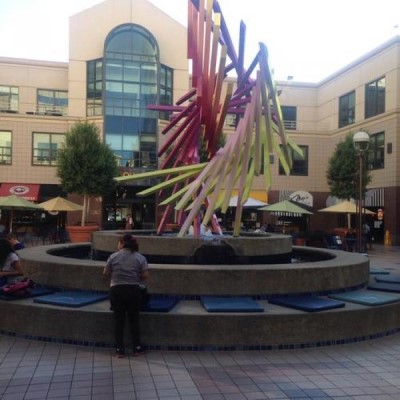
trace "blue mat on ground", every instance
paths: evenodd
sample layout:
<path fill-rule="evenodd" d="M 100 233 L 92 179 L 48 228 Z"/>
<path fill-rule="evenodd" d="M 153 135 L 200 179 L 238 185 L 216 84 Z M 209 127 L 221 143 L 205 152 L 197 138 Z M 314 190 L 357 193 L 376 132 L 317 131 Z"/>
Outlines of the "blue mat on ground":
<path fill-rule="evenodd" d="M 204 308 L 209 312 L 263 312 L 265 308 L 250 297 L 219 296 L 201 296 L 200 300 Z"/>
<path fill-rule="evenodd" d="M 390 292 L 400 293 L 400 284 L 392 283 L 377 282 L 377 283 L 370 284 L 367 288 L 371 290 L 375 290 L 379 291 Z"/>
<path fill-rule="evenodd" d="M 142 311 L 149 312 L 167 312 L 169 311 L 178 303 L 179 299 L 175 297 L 156 296 L 152 295 L 151 295 L 146 303 L 142 307 Z"/>
<path fill-rule="evenodd" d="M 400 297 L 399 295 L 384 293 L 374 293 L 371 291 L 367 291 L 354 291 L 341 293 L 337 294 L 329 295 L 329 297 L 335 299 L 363 305 L 374 306 L 382 305 L 400 301 Z"/>
<path fill-rule="evenodd" d="M 40 296 L 47 295 L 54 293 L 56 290 L 53 288 L 42 286 L 35 286 L 31 291 L 30 293 L 27 293 L 21 296 L 17 296 L 10 294 L 0 293 L 0 299 L 3 300 L 9 301 L 28 298 L 36 297 Z"/>
<path fill-rule="evenodd" d="M 268 299 L 269 303 L 282 306 L 309 312 L 314 312 L 328 310 L 332 309 L 341 308 L 345 306 L 344 302 L 314 296 L 296 295 L 290 295 L 286 296 L 278 296 Z"/>
<path fill-rule="evenodd" d="M 379 268 L 376 268 L 372 267 L 369 272 L 370 274 L 379 275 L 386 275 L 390 274 L 390 272 Z"/>
<path fill-rule="evenodd" d="M 60 292 L 57 292 L 46 296 L 36 297 L 33 302 L 45 304 L 62 306 L 69 307 L 75 307 L 75 308 L 91 304 L 108 299 L 109 297 L 108 293 L 103 293 L 83 291 L 64 291 Z"/>
<path fill-rule="evenodd" d="M 376 276 L 375 279 L 378 282 L 391 283 L 395 283 L 399 284 L 400 282 L 400 275 L 385 275 L 383 276 Z"/>

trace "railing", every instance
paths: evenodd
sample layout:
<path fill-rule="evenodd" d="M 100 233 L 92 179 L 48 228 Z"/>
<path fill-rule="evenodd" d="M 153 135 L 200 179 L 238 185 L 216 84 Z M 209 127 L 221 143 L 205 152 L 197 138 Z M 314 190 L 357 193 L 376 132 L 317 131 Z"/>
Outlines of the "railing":
<path fill-rule="evenodd" d="M 132 170 L 137 169 L 157 169 L 157 153 L 154 151 L 139 151 L 134 153 L 133 158 L 129 159 L 121 159 L 120 162 L 121 167 L 124 167 Z"/>

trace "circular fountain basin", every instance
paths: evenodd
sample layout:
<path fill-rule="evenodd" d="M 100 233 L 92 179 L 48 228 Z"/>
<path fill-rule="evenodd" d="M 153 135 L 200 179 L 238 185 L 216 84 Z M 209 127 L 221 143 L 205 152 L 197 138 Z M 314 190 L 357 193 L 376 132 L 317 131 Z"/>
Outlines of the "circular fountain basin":
<path fill-rule="evenodd" d="M 247 238 L 232 238 L 233 246 L 242 256 L 255 252 L 257 257 L 268 248 L 278 254 L 290 250 L 290 256 L 303 261 L 292 263 L 280 263 L 220 264 L 212 262 L 212 253 L 208 264 L 186 264 L 170 262 L 177 253 L 177 248 L 189 248 L 192 254 L 196 254 L 198 247 L 202 245 L 198 239 L 176 241 L 150 235 L 138 236 L 141 253 L 153 249 L 159 256 L 163 252 L 172 253 L 172 258 L 167 257 L 164 263 L 150 262 L 151 279 L 148 284 L 149 292 L 153 294 L 179 296 L 179 303 L 169 312 L 142 312 L 141 325 L 146 347 L 158 349 L 189 350 L 204 349 L 266 349 L 341 343 L 351 340 L 360 340 L 394 332 L 400 324 L 399 302 L 379 307 L 348 304 L 343 308 L 315 313 L 309 313 L 273 305 L 268 302 L 268 297 L 278 294 L 316 294 L 320 295 L 363 288 L 369 283 L 369 262 L 367 257 L 354 253 L 305 247 L 290 247 L 285 236 L 281 243 L 274 235 L 254 240 Z M 15 334 L 33 338 L 83 344 L 113 346 L 113 320 L 108 300 L 76 309 L 34 303 L 33 298 L 15 301 L 0 301 L 0 318 L 1 332 Z M 40 284 L 71 289 L 108 291 L 108 284 L 102 276 L 105 260 L 93 260 L 86 257 L 92 248 L 92 243 L 82 243 L 33 247 L 19 251 L 25 274 Z M 250 296 L 264 307 L 264 312 L 235 312 L 209 313 L 202 307 L 200 299 L 202 295 L 221 296 Z M 115 252 L 117 239 L 121 232 L 97 232 L 93 238 L 93 248 Z"/>

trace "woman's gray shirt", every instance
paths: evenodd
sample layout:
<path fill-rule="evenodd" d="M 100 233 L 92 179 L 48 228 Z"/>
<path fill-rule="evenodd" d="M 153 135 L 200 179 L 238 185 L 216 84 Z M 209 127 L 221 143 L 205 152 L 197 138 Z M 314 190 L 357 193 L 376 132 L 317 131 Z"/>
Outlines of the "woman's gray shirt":
<path fill-rule="evenodd" d="M 141 281 L 141 276 L 142 272 L 148 269 L 148 264 L 146 258 L 138 252 L 132 252 L 128 249 L 124 248 L 114 253 L 108 258 L 106 265 L 106 272 L 111 274 L 110 286 L 123 285 L 130 285 L 139 284 Z"/>

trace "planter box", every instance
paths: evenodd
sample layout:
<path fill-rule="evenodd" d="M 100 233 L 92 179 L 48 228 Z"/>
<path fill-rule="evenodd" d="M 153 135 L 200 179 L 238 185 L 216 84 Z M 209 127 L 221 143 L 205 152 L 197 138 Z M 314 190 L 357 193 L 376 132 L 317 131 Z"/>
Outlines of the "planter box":
<path fill-rule="evenodd" d="M 99 230 L 101 228 L 97 225 L 89 225 L 87 226 L 67 226 L 66 229 L 69 235 L 70 240 L 72 243 L 87 242 L 91 242 L 92 237 L 92 233 Z"/>

